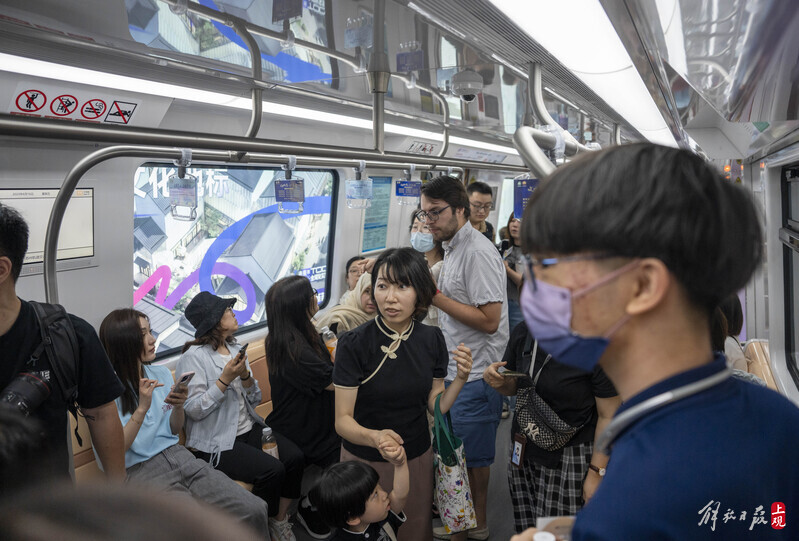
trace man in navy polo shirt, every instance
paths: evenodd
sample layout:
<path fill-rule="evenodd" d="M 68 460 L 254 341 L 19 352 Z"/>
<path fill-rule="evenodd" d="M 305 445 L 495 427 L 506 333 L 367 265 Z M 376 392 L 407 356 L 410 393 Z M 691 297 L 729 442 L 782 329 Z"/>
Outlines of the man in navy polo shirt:
<path fill-rule="evenodd" d="M 709 316 L 721 300 L 745 286 L 762 258 L 761 230 L 754 206 L 744 191 L 723 179 L 701 159 L 690 152 L 648 144 L 632 144 L 585 155 L 560 168 L 534 192 L 522 221 L 527 280 L 521 299 L 525 320 L 541 346 L 559 361 L 589 370 L 599 362 L 624 401 L 599 442 L 609 447 L 610 463 L 596 493 L 577 516 L 572 536 L 575 541 L 646 539 L 798 539 L 799 531 L 799 408 L 776 392 L 731 378 L 723 354 L 711 352 Z"/>

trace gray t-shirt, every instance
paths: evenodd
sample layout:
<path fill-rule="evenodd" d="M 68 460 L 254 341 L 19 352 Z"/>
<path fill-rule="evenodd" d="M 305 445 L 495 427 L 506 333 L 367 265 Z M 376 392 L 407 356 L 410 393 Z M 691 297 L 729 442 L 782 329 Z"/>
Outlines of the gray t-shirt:
<path fill-rule="evenodd" d="M 509 337 L 506 288 L 507 280 L 504 264 L 496 247 L 482 234 L 466 223 L 450 241 L 443 243 L 445 254 L 438 285 L 441 292 L 446 296 L 461 303 L 476 307 L 495 302 L 502 302 L 500 325 L 495 333 L 488 334 L 468 326 L 442 311 L 439 315 L 439 325 L 444 334 L 448 350 L 453 351 L 461 341 L 472 350 L 473 364 L 469 381 L 481 380 L 484 371 L 490 364 L 501 360 Z M 457 374 L 457 364 L 450 358 L 447 380 L 452 382 Z"/>

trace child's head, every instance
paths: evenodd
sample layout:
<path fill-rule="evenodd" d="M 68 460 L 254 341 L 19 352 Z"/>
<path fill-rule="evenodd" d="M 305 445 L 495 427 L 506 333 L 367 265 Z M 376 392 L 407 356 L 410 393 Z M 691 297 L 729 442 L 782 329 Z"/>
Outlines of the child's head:
<path fill-rule="evenodd" d="M 332 465 L 325 470 L 309 494 L 310 500 L 320 513 L 322 518 L 329 526 L 350 529 L 380 521 L 388 517 L 389 505 L 388 495 L 378 484 L 378 474 L 370 465 L 355 461 L 348 461 Z"/>

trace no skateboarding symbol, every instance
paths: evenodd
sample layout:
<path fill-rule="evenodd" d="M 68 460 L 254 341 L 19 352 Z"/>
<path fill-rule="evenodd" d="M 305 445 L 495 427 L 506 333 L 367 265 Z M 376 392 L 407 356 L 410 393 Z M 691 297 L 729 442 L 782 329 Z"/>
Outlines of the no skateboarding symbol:
<path fill-rule="evenodd" d="M 98 119 L 106 110 L 106 103 L 100 99 L 91 99 L 84 104 L 81 110 L 81 114 L 85 119 L 92 120 Z"/>
<path fill-rule="evenodd" d="M 32 113 L 40 110 L 46 103 L 47 99 L 45 94 L 38 90 L 27 90 L 20 93 L 16 100 L 16 106 L 20 111 Z"/>
<path fill-rule="evenodd" d="M 120 101 L 114 101 L 107 114 L 104 121 L 110 123 L 128 124 L 138 104 Z"/>
<path fill-rule="evenodd" d="M 78 105 L 78 101 L 74 96 L 65 94 L 57 97 L 56 99 L 52 100 L 50 107 L 52 113 L 58 116 L 67 116 L 76 111 Z"/>

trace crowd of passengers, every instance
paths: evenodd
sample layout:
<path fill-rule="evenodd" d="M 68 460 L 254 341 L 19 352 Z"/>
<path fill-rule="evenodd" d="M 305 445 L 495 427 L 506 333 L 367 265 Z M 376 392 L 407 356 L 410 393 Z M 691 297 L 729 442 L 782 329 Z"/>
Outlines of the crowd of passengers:
<path fill-rule="evenodd" d="M 707 539 L 765 539 L 796 531 L 795 518 L 782 530 L 762 517 L 773 501 L 793 511 L 799 503 L 799 430 L 799 409 L 746 372 L 738 336 L 744 319 L 737 293 L 747 282 L 762 256 L 759 221 L 749 198 L 690 153 L 646 144 L 617 147 L 573 160 L 537 188 L 521 220 L 512 214 L 497 239 L 487 218 L 493 204 L 491 187 L 442 176 L 423 184 L 420 207 L 410 219 L 410 247 L 385 250 L 377 259 L 353 258 L 346 263 L 346 293 L 321 315 L 316 291 L 305 276 L 288 276 L 273 283 L 265 298 L 268 333 L 264 342 L 273 409 L 264 420 L 256 411 L 263 395 L 237 334 L 235 301 L 201 291 L 186 306 L 185 315 L 196 331 L 177 362 L 175 375 L 194 374 L 186 385 L 177 385 L 169 369 L 155 364 L 155 342 L 147 315 L 128 307 L 105 316 L 97 336 L 86 322 L 72 315 L 81 353 L 78 402 L 88 422 L 98 463 L 110 478 L 191 496 L 247 523 L 263 539 L 294 541 L 291 512 L 313 538 L 411 541 L 488 539 L 488 486 L 500 419 L 512 414 L 507 480 L 513 508 L 504 510 L 522 540 L 534 538 L 537 518 L 577 515 L 571 539 Z M 46 375 L 50 361 L 36 348 L 40 331 L 31 304 L 18 298 L 14 288 L 27 245 L 27 225 L 13 209 L 0 204 L 0 349 L 11 354 L 0 368 L 2 388 L 22 371 Z M 0 409 L 3 495 L 38 480 L 19 471 L 64 474 L 66 401 L 53 392 L 35 412 L 40 430 Z M 434 464 L 429 418 L 437 403 L 452 419 L 452 429 L 463 442 L 477 527 L 454 533 L 433 525 Z M 531 412 L 562 425 L 557 443 L 541 437 Z M 308 494 L 302 494 L 303 472 L 311 464 L 323 470 Z M 762 458 L 735 470 L 728 449 Z M 0 529 L 14 526 L 16 515 L 0 507 Z M 59 458 L 49 463 L 34 448 L 44 447 L 42 436 Z M 339 336 L 334 348 L 319 335 L 324 326 Z M 727 509 L 752 521 L 722 519 Z M 276 447 L 261 445 L 264 434 L 272 433 Z M 779 473 L 759 465 L 780 464 Z"/>

